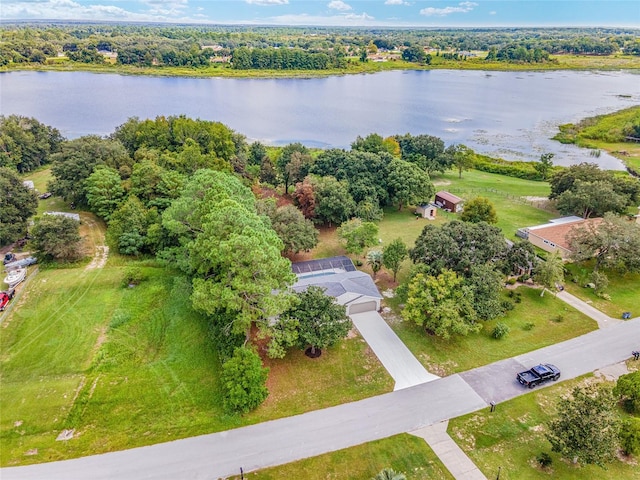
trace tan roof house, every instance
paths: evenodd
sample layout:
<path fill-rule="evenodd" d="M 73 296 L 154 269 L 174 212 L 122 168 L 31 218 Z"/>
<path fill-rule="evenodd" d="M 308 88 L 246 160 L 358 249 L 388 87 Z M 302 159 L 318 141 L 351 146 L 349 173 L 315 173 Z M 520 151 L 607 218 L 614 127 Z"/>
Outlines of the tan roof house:
<path fill-rule="evenodd" d="M 563 259 L 568 258 L 571 254 L 568 239 L 569 233 L 576 227 L 581 228 L 587 225 L 598 225 L 602 220 L 602 218 L 585 219 L 575 216 L 552 219 L 546 224 L 524 228 L 519 230 L 517 235 L 528 240 L 534 245 L 546 251 L 551 252 L 558 251 Z"/>

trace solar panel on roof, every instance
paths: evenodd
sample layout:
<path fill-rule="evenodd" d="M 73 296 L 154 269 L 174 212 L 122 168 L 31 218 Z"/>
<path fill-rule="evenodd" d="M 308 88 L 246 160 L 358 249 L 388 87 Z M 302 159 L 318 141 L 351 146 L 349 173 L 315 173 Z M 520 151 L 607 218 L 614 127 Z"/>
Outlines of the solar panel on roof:
<path fill-rule="evenodd" d="M 357 271 L 351 259 L 345 256 L 338 256 L 329 258 L 305 261 L 292 264 L 292 269 L 294 273 L 298 274 L 314 272 L 323 270 L 336 269 L 341 269 L 347 271 Z"/>

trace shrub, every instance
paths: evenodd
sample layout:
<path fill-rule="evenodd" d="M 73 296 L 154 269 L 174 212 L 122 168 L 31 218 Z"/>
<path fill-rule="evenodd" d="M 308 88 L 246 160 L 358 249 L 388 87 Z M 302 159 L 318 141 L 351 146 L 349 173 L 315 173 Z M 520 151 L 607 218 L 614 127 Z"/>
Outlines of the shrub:
<path fill-rule="evenodd" d="M 128 267 L 125 271 L 121 284 L 125 288 L 131 285 L 139 285 L 142 281 L 146 280 L 147 277 L 139 267 Z"/>
<path fill-rule="evenodd" d="M 504 313 L 512 310 L 515 308 L 514 304 L 510 301 L 506 299 L 505 299 L 501 301 L 501 307 Z"/>
<path fill-rule="evenodd" d="M 640 370 L 634 372 L 622 375 L 618 379 L 613 392 L 617 396 L 622 400 L 622 404 L 625 410 L 630 413 L 640 412 Z"/>
<path fill-rule="evenodd" d="M 363 262 L 361 260 L 357 259 L 355 261 L 354 259 L 354 264 L 359 267 L 363 265 Z"/>
<path fill-rule="evenodd" d="M 508 284 L 506 285 L 515 285 L 515 284 L 517 281 L 518 280 L 514 277 L 512 277 L 508 279 L 506 283 Z"/>
<path fill-rule="evenodd" d="M 563 322 L 564 318 L 561 314 L 556 316 L 551 320 L 555 323 L 559 323 Z"/>
<path fill-rule="evenodd" d="M 223 405 L 225 410 L 230 413 L 246 413 L 256 408 L 265 400 L 268 395 L 266 384 L 268 369 L 263 367 L 261 359 L 255 351 L 245 347 L 235 348 L 233 357 L 224 364 L 222 370 Z"/>
<path fill-rule="evenodd" d="M 537 461 L 540 466 L 540 467 L 545 468 L 551 466 L 552 462 L 553 462 L 552 458 L 550 454 L 546 452 L 541 452 L 536 458 Z"/>
<path fill-rule="evenodd" d="M 510 330 L 509 326 L 504 323 L 500 322 L 498 323 L 497 323 L 492 333 L 492 337 L 496 339 L 501 339 L 506 336 L 509 332 Z"/>
<path fill-rule="evenodd" d="M 623 422 L 619 433 L 620 445 L 625 455 L 635 455 L 640 454 L 640 418 L 631 418 Z"/>
<path fill-rule="evenodd" d="M 523 330 L 528 331 L 532 330 L 535 326 L 536 325 L 532 322 L 528 322 L 522 326 Z"/>

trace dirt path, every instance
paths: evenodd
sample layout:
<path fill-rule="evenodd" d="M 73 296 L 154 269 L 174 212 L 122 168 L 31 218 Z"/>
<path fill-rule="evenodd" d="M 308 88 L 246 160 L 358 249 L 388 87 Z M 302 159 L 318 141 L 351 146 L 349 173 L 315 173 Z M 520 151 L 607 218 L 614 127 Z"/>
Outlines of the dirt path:
<path fill-rule="evenodd" d="M 81 226 L 81 234 L 85 240 L 86 253 L 93 256 L 92 261 L 86 266 L 85 270 L 99 269 L 104 267 L 108 259 L 109 251 L 109 247 L 105 245 L 105 235 L 106 227 L 103 222 L 96 218 L 93 214 L 86 212 L 82 212 L 81 217 L 82 221 Z"/>

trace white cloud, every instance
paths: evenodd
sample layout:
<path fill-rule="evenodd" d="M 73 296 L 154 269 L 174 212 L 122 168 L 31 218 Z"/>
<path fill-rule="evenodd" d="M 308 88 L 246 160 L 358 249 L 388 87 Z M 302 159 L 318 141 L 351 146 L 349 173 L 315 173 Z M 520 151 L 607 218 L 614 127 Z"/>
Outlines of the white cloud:
<path fill-rule="evenodd" d="M 466 13 L 473 10 L 478 4 L 473 2 L 466 1 L 459 3 L 457 7 L 450 7 L 438 8 L 430 7 L 420 10 L 420 14 L 427 16 L 446 16 L 453 13 Z"/>
<path fill-rule="evenodd" d="M 244 0 L 247 2 L 245 3 L 261 6 L 286 5 L 290 2 L 287 0 Z"/>
<path fill-rule="evenodd" d="M 410 5 L 410 3 L 403 0 L 386 0 L 385 3 L 385 5 L 406 5 L 406 6 Z"/>
<path fill-rule="evenodd" d="M 340 11 L 348 11 L 352 9 L 352 7 L 341 0 L 332 0 L 328 5 L 327 4 L 328 8 L 333 9 Z"/>
<path fill-rule="evenodd" d="M 495 11 L 491 11 L 490 10 L 489 15 L 495 15 L 498 13 Z"/>
<path fill-rule="evenodd" d="M 294 14 L 271 17 L 265 21 L 268 23 L 282 25 L 307 25 L 330 26 L 372 26 L 372 22 L 375 18 L 365 13 L 358 15 L 354 14 L 323 16 L 317 16 L 305 14 L 295 15 Z"/>
<path fill-rule="evenodd" d="M 22 0 L 0 0 L 3 4 L 0 13 L 2 19 L 42 19 L 104 21 L 160 22 L 193 22 L 197 19 L 183 16 L 181 12 L 187 5 L 188 0 L 145 0 L 144 3 L 150 7 L 149 11 L 142 13 L 133 12 L 114 5 L 84 5 L 72 0 L 44 0 L 35 2 Z"/>
<path fill-rule="evenodd" d="M 141 2 L 149 7 L 149 13 L 153 15 L 161 15 L 174 16 L 180 14 L 188 5 L 188 0 L 141 0 Z"/>

